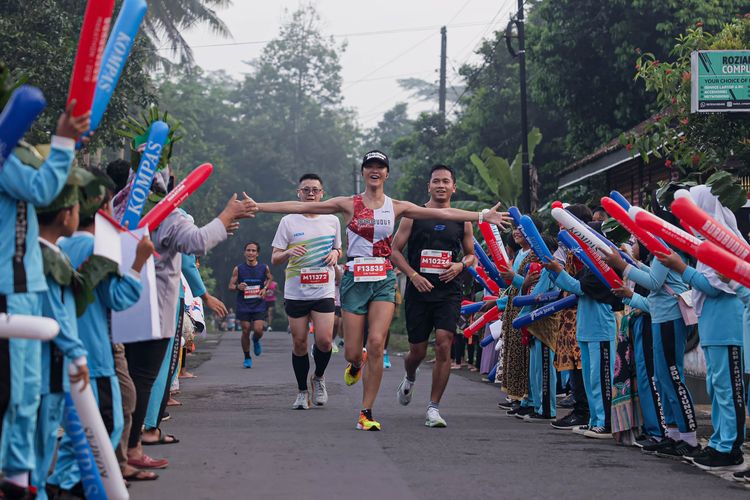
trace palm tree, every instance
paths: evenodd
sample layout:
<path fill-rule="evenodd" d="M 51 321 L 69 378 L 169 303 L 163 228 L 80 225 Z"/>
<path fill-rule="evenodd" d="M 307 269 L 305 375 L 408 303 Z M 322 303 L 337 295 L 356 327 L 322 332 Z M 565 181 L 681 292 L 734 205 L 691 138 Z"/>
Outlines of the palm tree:
<path fill-rule="evenodd" d="M 144 26 L 147 35 L 155 52 L 168 45 L 173 55 L 178 55 L 181 64 L 193 65 L 194 61 L 192 50 L 182 34 L 184 31 L 202 24 L 207 24 L 213 32 L 226 38 L 232 37 L 229 30 L 225 24 L 219 17 L 215 9 L 231 6 L 233 0 L 150 0 L 148 13 L 145 19 Z M 156 54 L 162 65 L 166 62 Z"/>

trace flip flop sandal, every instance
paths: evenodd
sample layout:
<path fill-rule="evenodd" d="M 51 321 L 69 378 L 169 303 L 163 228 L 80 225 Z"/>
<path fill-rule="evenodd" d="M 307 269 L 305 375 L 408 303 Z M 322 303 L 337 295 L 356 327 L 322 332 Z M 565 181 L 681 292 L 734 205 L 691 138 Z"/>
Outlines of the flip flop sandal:
<path fill-rule="evenodd" d="M 137 470 L 136 472 L 130 475 L 124 476 L 122 477 L 127 481 L 133 482 L 144 481 L 151 481 L 155 480 L 159 478 L 158 474 L 150 471 L 144 470 Z"/>
<path fill-rule="evenodd" d="M 141 444 L 145 446 L 166 445 L 172 444 L 176 444 L 180 442 L 175 436 L 170 434 L 166 434 L 159 430 L 159 439 L 156 441 L 147 441 L 141 440 Z"/>

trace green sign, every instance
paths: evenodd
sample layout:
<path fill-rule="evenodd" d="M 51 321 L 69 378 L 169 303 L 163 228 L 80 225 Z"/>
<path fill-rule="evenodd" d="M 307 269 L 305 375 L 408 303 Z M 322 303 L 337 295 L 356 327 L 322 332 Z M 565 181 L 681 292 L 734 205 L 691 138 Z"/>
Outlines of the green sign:
<path fill-rule="evenodd" d="M 713 50 L 709 51 L 699 51 L 691 53 L 691 112 L 750 112 L 750 50 Z"/>

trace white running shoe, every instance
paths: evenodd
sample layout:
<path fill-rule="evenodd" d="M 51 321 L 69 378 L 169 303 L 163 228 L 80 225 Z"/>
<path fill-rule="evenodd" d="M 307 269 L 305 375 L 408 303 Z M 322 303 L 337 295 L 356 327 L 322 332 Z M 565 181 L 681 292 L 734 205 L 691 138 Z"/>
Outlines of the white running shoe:
<path fill-rule="evenodd" d="M 406 375 L 402 380 L 397 389 L 397 399 L 400 404 L 405 406 L 409 404 L 412 398 L 413 389 L 414 383 L 407 380 Z"/>
<path fill-rule="evenodd" d="M 433 428 L 443 428 L 447 427 L 447 423 L 440 415 L 438 409 L 433 407 L 429 407 L 426 413 L 426 417 L 425 426 Z"/>
<path fill-rule="evenodd" d="M 300 410 L 306 410 L 310 408 L 310 400 L 309 393 L 306 391 L 299 392 L 293 405 L 291 409 Z"/>
<path fill-rule="evenodd" d="M 573 433 L 580 435 L 584 435 L 589 429 L 589 427 L 586 423 L 585 425 L 580 425 L 575 427 L 571 429 Z"/>
<path fill-rule="evenodd" d="M 313 374 L 310 378 L 310 383 L 312 387 L 312 401 L 315 406 L 321 406 L 325 405 L 328 401 L 328 396 L 326 387 L 325 382 L 325 377 L 318 378 Z"/>

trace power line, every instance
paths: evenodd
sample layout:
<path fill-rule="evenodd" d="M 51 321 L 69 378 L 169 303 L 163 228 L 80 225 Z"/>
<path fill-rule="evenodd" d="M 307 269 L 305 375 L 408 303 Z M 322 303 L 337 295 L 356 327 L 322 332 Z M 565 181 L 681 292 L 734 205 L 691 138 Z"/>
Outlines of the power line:
<path fill-rule="evenodd" d="M 432 31 L 439 29 L 441 26 L 423 26 L 421 27 L 400 28 L 396 29 L 362 32 L 344 33 L 329 35 L 334 38 L 338 38 L 361 37 L 405 33 Z M 230 42 L 210 44 L 195 45 L 191 46 L 191 49 L 252 45 L 264 45 L 274 40 L 272 38 L 267 40 L 261 40 L 237 42 Z M 457 29 L 485 25 L 485 22 L 470 22 L 468 23 L 461 23 L 450 26 L 453 29 Z M 161 51 L 166 49 L 161 47 L 155 50 Z"/>

